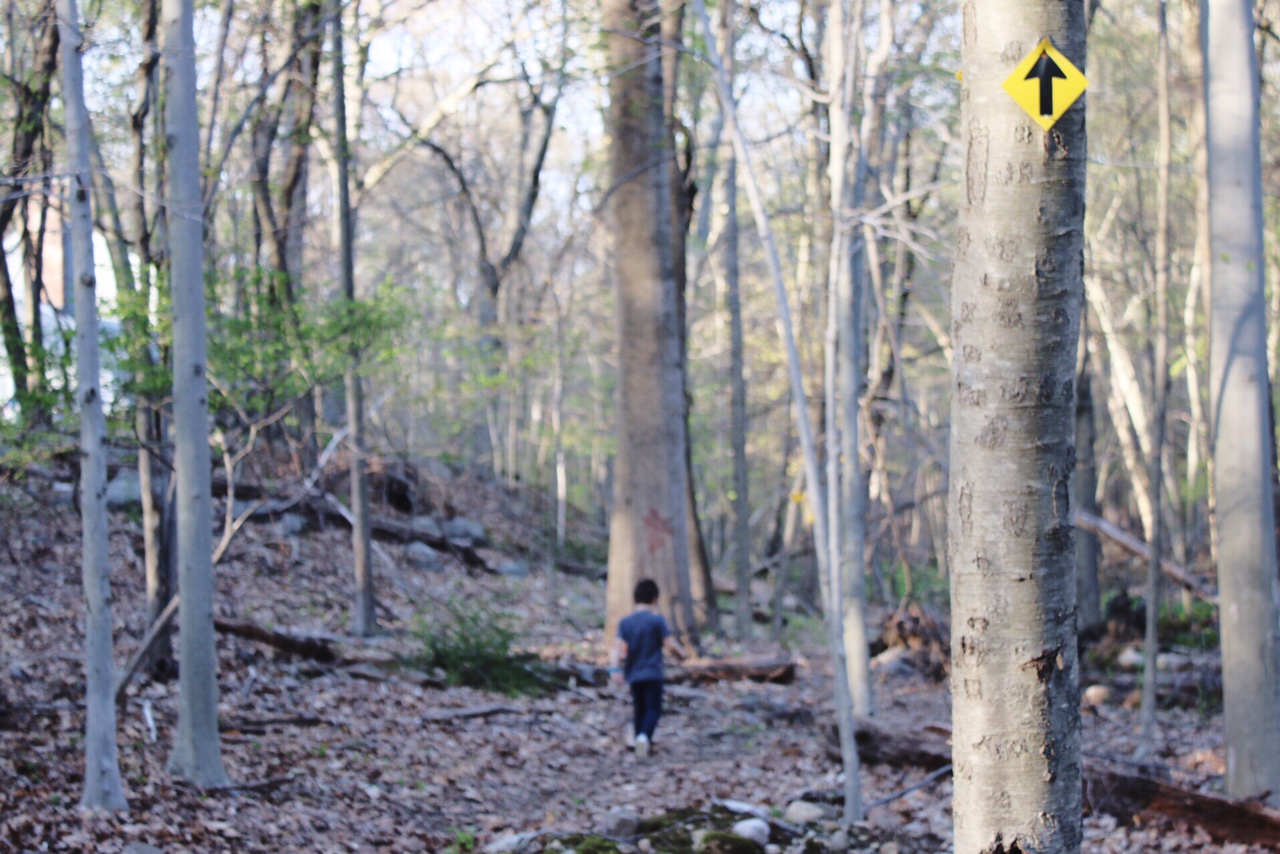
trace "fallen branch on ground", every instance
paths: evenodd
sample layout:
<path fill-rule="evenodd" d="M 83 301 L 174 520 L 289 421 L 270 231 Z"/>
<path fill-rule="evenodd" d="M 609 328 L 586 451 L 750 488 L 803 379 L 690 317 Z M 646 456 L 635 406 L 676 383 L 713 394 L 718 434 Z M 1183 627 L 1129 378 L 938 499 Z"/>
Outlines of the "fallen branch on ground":
<path fill-rule="evenodd" d="M 747 680 L 785 684 L 789 684 L 795 681 L 795 661 L 785 658 L 736 658 L 719 660 L 707 659 L 688 659 L 681 664 L 667 668 L 666 681 L 673 684 Z"/>
<path fill-rule="evenodd" d="M 1182 788 L 1172 783 L 1116 769 L 1115 763 L 1086 756 L 1083 765 L 1084 806 L 1092 811 L 1108 813 L 1126 822 L 1138 815 L 1182 821 L 1200 827 L 1217 842 L 1280 846 L 1280 811 L 1255 803 Z M 939 725 L 899 732 L 879 721 L 858 719 L 857 740 L 861 758 L 866 764 L 911 765 L 931 770 L 941 769 L 951 763 L 950 729 Z M 824 727 L 828 754 L 839 760 L 833 725 Z"/>
<path fill-rule="evenodd" d="M 324 663 L 337 662 L 337 655 L 329 643 L 320 639 L 295 636 L 261 627 L 246 621 L 225 619 L 215 617 L 214 624 L 217 631 L 257 641 L 297 655 Z M 141 664 L 165 629 L 171 624 L 179 609 L 179 596 L 174 596 L 149 629 L 116 682 L 115 699 L 118 705 L 124 701 L 126 689 L 134 677 Z"/>
<path fill-rule="evenodd" d="M 1096 534 L 1107 537 L 1128 551 L 1146 560 L 1150 558 L 1150 549 L 1149 545 L 1102 518 L 1083 511 L 1077 510 L 1074 515 L 1075 524 L 1079 527 Z M 1161 562 L 1163 573 L 1204 601 L 1216 605 L 1218 601 L 1216 594 L 1191 575 L 1186 569 L 1166 557 Z"/>
<path fill-rule="evenodd" d="M 508 713 L 532 715 L 553 714 L 554 710 L 542 709 L 526 709 L 504 704 L 490 704 L 486 705 L 458 708 L 440 709 L 425 714 L 421 719 L 423 723 L 476 718 Z"/>
<path fill-rule="evenodd" d="M 239 637 L 263 643 L 286 652 L 323 663 L 332 663 L 337 661 L 338 657 L 332 646 L 326 641 L 315 638 L 295 636 L 256 625 L 248 621 L 227 619 L 215 617 L 214 624 L 217 631 Z"/>

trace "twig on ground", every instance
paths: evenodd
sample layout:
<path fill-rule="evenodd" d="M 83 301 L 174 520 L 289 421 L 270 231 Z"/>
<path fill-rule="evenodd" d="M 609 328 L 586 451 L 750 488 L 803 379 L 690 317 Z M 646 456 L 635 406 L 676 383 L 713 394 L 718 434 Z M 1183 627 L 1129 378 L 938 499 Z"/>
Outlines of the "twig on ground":
<path fill-rule="evenodd" d="M 952 772 L 952 765 L 948 764 L 932 772 L 920 781 L 913 785 L 868 804 L 863 811 L 868 811 L 874 808 L 886 805 L 913 792 L 928 786 Z"/>

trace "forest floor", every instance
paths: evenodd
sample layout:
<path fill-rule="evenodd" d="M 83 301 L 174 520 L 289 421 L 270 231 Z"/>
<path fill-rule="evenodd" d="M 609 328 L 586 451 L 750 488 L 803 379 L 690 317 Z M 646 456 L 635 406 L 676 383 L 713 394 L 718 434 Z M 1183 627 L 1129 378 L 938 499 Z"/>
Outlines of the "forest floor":
<path fill-rule="evenodd" d="M 630 709 L 622 688 L 585 686 L 531 697 L 428 684 L 417 674 L 374 665 L 422 651 L 418 630 L 444 618 L 459 603 L 496 615 L 515 633 L 515 644 L 547 660 L 602 661 L 603 582 L 539 571 L 523 578 L 471 572 L 449 559 L 438 573 L 412 568 L 401 545 L 383 544 L 377 570 L 383 635 L 365 644 L 343 639 L 341 649 L 366 663 L 326 665 L 285 656 L 252 641 L 218 634 L 222 755 L 235 790 L 201 792 L 164 772 L 176 722 L 177 684 L 136 679 L 119 721 L 120 761 L 131 808 L 126 815 L 83 814 L 77 807 L 82 777 L 82 636 L 78 520 L 73 510 L 31 487 L 3 486 L 5 531 L 0 532 L 0 698 L 22 713 L 0 736 L 0 851 L 210 852 L 475 851 L 517 832 L 548 831 L 532 849 L 566 848 L 556 836 L 600 830 L 624 807 L 646 819 L 709 809 L 722 800 L 746 802 L 778 815 L 802 793 L 836 789 L 839 775 L 821 734 L 830 718 L 830 671 L 813 621 L 793 620 L 785 636 L 799 667 L 794 684 L 721 683 L 672 687 L 652 758 L 639 760 L 621 744 Z M 217 571 L 216 614 L 298 634 L 342 638 L 350 593 L 348 534 L 332 528 L 284 538 L 268 523 L 244 527 Z M 950 850 L 950 781 L 946 777 L 869 811 L 863 850 L 905 854 Z M 1183 786 L 1213 790 L 1223 771 L 1220 713 L 1207 708 L 1164 711 L 1156 760 Z M 1198 829 L 1164 823 L 1121 825 L 1108 815 L 1085 818 L 1085 852 L 1250 852 L 1264 849 L 1214 844 Z M 950 721 L 947 683 L 899 666 L 876 671 L 880 719 L 906 732 Z M 126 514 L 113 514 L 113 588 L 118 662 L 133 652 L 143 633 L 140 527 Z M 1136 750 L 1136 710 L 1107 703 L 1085 709 L 1085 752 L 1124 761 Z M 882 766 L 862 769 L 863 802 L 870 803 L 919 783 L 926 771 Z M 778 647 L 764 643 L 716 647 L 714 653 L 779 653 Z M 447 710 L 485 712 L 474 717 L 443 717 Z"/>

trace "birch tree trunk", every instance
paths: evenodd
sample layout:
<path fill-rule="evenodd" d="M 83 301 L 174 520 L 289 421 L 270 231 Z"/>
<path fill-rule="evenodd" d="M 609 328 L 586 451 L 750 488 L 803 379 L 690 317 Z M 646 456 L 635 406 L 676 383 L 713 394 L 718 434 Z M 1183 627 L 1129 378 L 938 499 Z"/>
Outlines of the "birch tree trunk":
<path fill-rule="evenodd" d="M 611 638 L 619 620 L 631 609 L 634 583 L 644 576 L 656 580 L 663 594 L 663 609 L 679 636 L 698 644 L 691 593 L 681 418 L 684 411 L 679 374 L 679 324 L 672 259 L 668 157 L 673 156 L 664 143 L 663 74 L 660 44 L 661 0 L 608 0 L 603 9 L 611 73 L 606 127 L 610 135 L 611 192 L 609 206 L 613 235 L 612 269 L 617 288 L 619 345 L 618 436 L 609 542 L 606 637 Z"/>
<path fill-rule="evenodd" d="M 377 628 L 375 595 L 370 557 L 369 497 L 364 456 L 363 401 L 359 368 L 361 353 L 353 347 L 348 354 L 351 362 L 344 377 L 348 427 L 348 441 L 350 457 L 350 497 L 352 517 L 352 540 L 354 571 L 354 597 L 351 622 L 353 634 L 364 638 L 374 634 Z M 355 301 L 353 228 L 350 195 L 349 167 L 350 155 L 347 130 L 345 95 L 345 64 L 342 31 L 342 6 L 340 0 L 331 2 L 335 139 L 335 157 L 338 175 L 338 229 L 340 280 L 344 299 L 353 306 Z"/>
<path fill-rule="evenodd" d="M 1039 1 L 1011 5 L 997 0 L 967 0 L 963 6 L 962 119 L 965 165 L 953 284 L 954 363 L 948 532 L 950 536 L 955 854 L 1005 852 L 1074 853 L 1080 849 L 1082 784 L 1070 481 L 1074 461 L 1075 371 L 1081 306 L 1086 145 L 1084 104 L 1075 104 L 1045 132 L 1002 89 L 1003 82 L 1040 39 L 1046 38 L 1080 69 L 1085 65 L 1084 4 Z"/>
<path fill-rule="evenodd" d="M 96 286 L 92 239 L 93 219 L 90 205 L 89 124 L 84 100 L 81 49 L 83 43 L 76 0 L 57 0 L 63 68 L 63 85 L 70 178 L 69 214 L 73 247 L 72 268 L 66 280 L 79 290 L 75 300 L 76 332 L 77 394 L 81 411 L 81 455 L 82 581 L 86 603 L 85 640 L 86 703 L 84 788 L 81 803 L 85 809 L 127 809 L 118 761 L 110 588 L 109 579 L 106 456 L 107 433 L 101 395 Z"/>
<path fill-rule="evenodd" d="M 1211 247 L 1210 368 L 1211 436 L 1221 610 L 1227 791 L 1233 797 L 1267 796 L 1270 804 L 1280 803 L 1280 701 L 1277 682 L 1277 575 L 1271 471 L 1274 464 L 1269 433 L 1271 420 L 1266 353 L 1263 232 L 1259 124 L 1259 84 L 1252 4 L 1246 0 L 1206 0 L 1208 38 L 1205 71 Z"/>
<path fill-rule="evenodd" d="M 202 239 L 204 230 L 200 189 L 199 148 L 192 0 L 163 0 L 161 10 L 162 56 L 167 84 L 165 121 L 168 147 L 167 216 L 173 313 L 173 395 L 175 459 L 177 494 L 178 574 L 181 601 L 179 621 L 179 713 L 173 751 L 168 765 L 170 773 L 206 788 L 228 783 L 221 759 L 217 712 L 218 701 L 217 664 L 213 620 L 213 589 L 210 463 L 208 423 Z"/>

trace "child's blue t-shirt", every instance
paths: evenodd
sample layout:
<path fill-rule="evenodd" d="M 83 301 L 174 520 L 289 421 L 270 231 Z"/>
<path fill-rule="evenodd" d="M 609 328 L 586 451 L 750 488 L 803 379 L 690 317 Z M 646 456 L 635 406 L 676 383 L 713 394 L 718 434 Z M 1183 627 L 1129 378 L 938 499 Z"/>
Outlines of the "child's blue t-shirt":
<path fill-rule="evenodd" d="M 662 614 L 639 609 L 619 622 L 618 636 L 627 646 L 627 653 L 624 665 L 624 676 L 628 683 L 651 680 L 660 680 L 664 679 L 663 640 L 671 634 L 671 630 Z"/>

